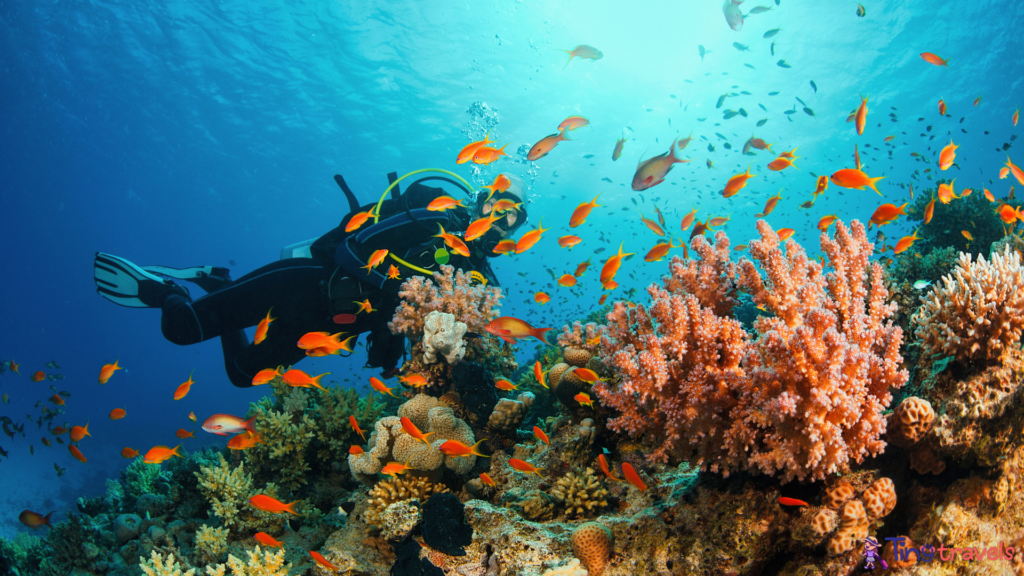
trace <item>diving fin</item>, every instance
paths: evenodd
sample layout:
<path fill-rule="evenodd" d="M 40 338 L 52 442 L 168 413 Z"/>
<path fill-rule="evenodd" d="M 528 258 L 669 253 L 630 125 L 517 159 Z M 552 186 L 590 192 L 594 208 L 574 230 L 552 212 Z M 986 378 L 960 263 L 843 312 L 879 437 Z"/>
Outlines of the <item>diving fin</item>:
<path fill-rule="evenodd" d="M 160 308 L 167 296 L 175 294 L 188 298 L 190 293 L 185 288 L 153 274 L 125 259 L 108 254 L 96 252 L 94 263 L 94 278 L 99 295 L 121 306 L 140 308 Z"/>

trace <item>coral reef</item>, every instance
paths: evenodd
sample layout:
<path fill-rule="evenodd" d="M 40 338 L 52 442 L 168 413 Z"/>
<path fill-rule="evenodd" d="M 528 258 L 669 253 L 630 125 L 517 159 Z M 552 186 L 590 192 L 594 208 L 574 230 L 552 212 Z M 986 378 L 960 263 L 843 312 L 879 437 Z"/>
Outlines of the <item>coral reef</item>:
<path fill-rule="evenodd" d="M 911 321 L 918 326 L 916 333 L 925 351 L 934 355 L 954 356 L 961 361 L 997 362 L 1002 355 L 1017 346 L 1024 326 L 1024 270 L 1021 266 L 1021 255 L 1007 247 L 1002 254 L 993 254 L 988 262 L 982 254 L 973 262 L 968 254 L 961 253 L 956 266 L 950 274 L 943 277 L 941 285 L 935 285 L 923 300 L 923 305 Z"/>
<path fill-rule="evenodd" d="M 438 362 L 438 356 L 443 356 L 450 365 L 458 364 L 465 355 L 465 342 L 463 338 L 467 330 L 467 326 L 464 322 L 456 321 L 454 315 L 435 310 L 428 313 L 425 318 L 422 342 L 424 361 L 429 364 Z"/>

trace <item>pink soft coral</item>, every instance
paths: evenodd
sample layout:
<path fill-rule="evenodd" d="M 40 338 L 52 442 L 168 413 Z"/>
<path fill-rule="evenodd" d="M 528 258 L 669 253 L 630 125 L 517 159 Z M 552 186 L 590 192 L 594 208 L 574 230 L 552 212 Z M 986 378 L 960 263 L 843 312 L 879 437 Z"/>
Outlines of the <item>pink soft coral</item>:
<path fill-rule="evenodd" d="M 885 428 L 882 412 L 891 400 L 889 389 L 904 385 L 909 375 L 899 369 L 902 331 L 888 320 L 896 306 L 887 301 L 879 266 L 868 262 L 872 247 L 860 222 L 853 221 L 851 230 L 838 223 L 835 241 L 823 234 L 820 242 L 834 271 L 823 276 L 821 265 L 808 259 L 800 246 L 789 240 L 783 253 L 777 235 L 765 221 L 757 222 L 761 238 L 750 243 L 750 253 L 766 272 L 767 285 L 753 262 L 744 259 L 737 270 L 725 260 L 729 241 L 719 232 L 713 250 L 700 236 L 690 244 L 702 259 L 684 263 L 673 260 L 671 277 L 648 289 L 653 304 L 630 309 L 620 301 L 609 315 L 602 342 L 604 358 L 623 376 L 620 383 L 599 383 L 594 388 L 603 403 L 621 412 L 608 426 L 653 441 L 652 460 L 679 458 L 713 471 L 753 470 L 782 476 L 784 480 L 817 478 L 846 469 L 849 462 L 879 453 L 885 445 L 879 438 Z M 736 321 L 722 315 L 732 309 L 732 294 L 736 282 L 774 316 L 756 320 L 757 339 L 751 342 Z"/>

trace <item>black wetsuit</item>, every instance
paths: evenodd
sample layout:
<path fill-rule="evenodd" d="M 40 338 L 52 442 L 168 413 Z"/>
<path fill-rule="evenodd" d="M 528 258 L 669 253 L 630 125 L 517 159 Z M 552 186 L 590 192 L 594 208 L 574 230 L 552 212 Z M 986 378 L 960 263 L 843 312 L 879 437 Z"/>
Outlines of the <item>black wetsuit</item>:
<path fill-rule="evenodd" d="M 343 231 L 352 214 L 311 246 L 313 257 L 280 260 L 260 268 L 196 300 L 175 294 L 166 298 L 162 306 L 162 332 L 174 344 L 187 345 L 221 336 L 227 374 L 235 386 L 248 387 L 259 370 L 295 364 L 307 356 L 296 344 L 306 332 L 343 332 L 347 335 L 367 333 L 368 367 L 393 369 L 404 354 L 404 336 L 392 335 L 387 325 L 400 301 L 398 291 L 403 279 L 422 273 L 390 257 L 369 273 L 362 268 L 373 251 L 384 248 L 410 264 L 427 271 L 439 270 L 434 253 L 445 245 L 442 239 L 433 237 L 440 223 L 448 233 L 461 233 L 469 222 L 468 211 L 427 212 L 423 207 L 444 190 L 415 184 L 400 198 L 386 201 L 381 209 L 382 217 L 378 223 L 369 222 L 350 234 Z M 451 253 L 449 263 L 457 268 L 480 271 L 491 283 L 496 283 L 482 251 L 476 248 L 469 259 Z M 248 340 L 243 329 L 257 325 L 269 312 L 274 319 L 263 342 L 257 345 Z M 386 274 L 392 264 L 398 268 L 402 280 L 387 279 Z M 369 299 L 375 313 L 359 312 L 359 302 Z M 359 208 L 367 211 L 372 205 Z"/>

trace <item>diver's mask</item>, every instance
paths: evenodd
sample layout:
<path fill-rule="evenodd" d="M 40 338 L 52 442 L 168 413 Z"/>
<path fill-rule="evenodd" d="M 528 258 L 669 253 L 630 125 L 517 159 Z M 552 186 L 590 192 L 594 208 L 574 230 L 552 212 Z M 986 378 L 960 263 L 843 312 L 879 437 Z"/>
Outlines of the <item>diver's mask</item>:
<path fill-rule="evenodd" d="M 527 221 L 528 217 L 525 206 L 524 188 L 522 182 L 518 177 L 505 174 L 512 182 L 507 190 L 490 195 L 490 189 L 482 189 L 477 192 L 473 220 L 480 218 L 491 216 L 495 206 L 501 201 L 511 202 L 515 206 L 507 208 L 499 219 L 493 222 L 490 229 L 474 243 L 488 257 L 498 256 L 493 250 L 501 240 L 508 239 Z"/>

